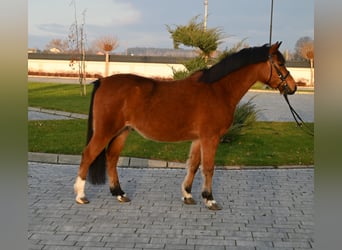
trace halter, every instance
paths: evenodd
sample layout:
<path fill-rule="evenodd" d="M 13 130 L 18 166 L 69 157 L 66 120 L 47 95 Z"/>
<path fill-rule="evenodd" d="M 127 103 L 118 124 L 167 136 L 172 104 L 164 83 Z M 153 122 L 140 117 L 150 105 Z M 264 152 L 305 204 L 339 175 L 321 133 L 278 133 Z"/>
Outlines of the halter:
<path fill-rule="evenodd" d="M 279 78 L 282 81 L 278 84 L 277 88 L 283 87 L 284 91 L 283 95 L 287 104 L 288 104 L 289 108 L 294 119 L 299 127 L 303 128 L 303 124 L 305 126 L 306 130 L 307 133 L 312 136 L 314 135 L 314 132 L 307 126 L 299 115 L 295 110 L 290 103 L 288 99 L 288 95 L 289 91 L 288 84 L 286 80 L 286 79 L 289 75 L 289 71 L 287 71 L 285 77 L 282 73 L 279 68 L 274 62 L 271 55 L 270 54 L 269 59 L 271 64 L 270 67 L 271 67 L 270 72 L 270 76 L 267 82 L 267 84 L 269 84 L 272 76 L 272 70 L 274 66 Z"/>
<path fill-rule="evenodd" d="M 269 56 L 270 66 L 270 76 L 267 82 L 267 84 L 269 84 L 272 77 L 272 75 L 273 67 L 274 67 L 277 73 L 279 78 L 282 81 L 278 84 L 277 89 L 280 89 L 278 88 L 283 87 L 284 91 L 284 93 L 288 93 L 288 84 L 286 80 L 290 73 L 291 72 L 287 71 L 286 72 L 285 76 L 284 76 L 279 68 L 274 62 L 272 58 L 272 55 Z"/>

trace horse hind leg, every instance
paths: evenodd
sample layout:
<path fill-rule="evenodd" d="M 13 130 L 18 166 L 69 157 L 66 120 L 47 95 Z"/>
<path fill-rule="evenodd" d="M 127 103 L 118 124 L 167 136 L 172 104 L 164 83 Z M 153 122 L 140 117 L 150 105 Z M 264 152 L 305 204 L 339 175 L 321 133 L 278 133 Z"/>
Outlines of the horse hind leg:
<path fill-rule="evenodd" d="M 95 136 L 89 141 L 89 142 L 84 150 L 82 154 L 82 158 L 78 172 L 78 173 L 74 186 L 74 191 L 76 195 L 76 202 L 79 204 L 85 204 L 89 203 L 89 201 L 86 197 L 85 192 L 85 186 L 87 174 L 89 169 L 91 165 L 94 161 L 101 153 L 104 149 L 107 143 L 107 141 L 103 138 L 99 138 Z M 105 164 L 105 162 L 102 163 Z"/>
<path fill-rule="evenodd" d="M 109 178 L 109 183 L 110 191 L 112 195 L 117 197 L 117 199 L 121 202 L 130 202 L 130 200 L 126 195 L 124 191 L 122 190 L 120 185 L 119 178 L 117 170 L 117 164 L 119 157 L 120 154 L 124 146 L 124 144 L 129 133 L 129 129 L 127 127 L 126 129 L 113 139 L 110 143 L 108 147 L 106 152 L 107 164 L 107 171 Z"/>
<path fill-rule="evenodd" d="M 192 142 L 189 157 L 187 164 L 187 174 L 182 184 L 182 192 L 184 204 L 190 205 L 195 204 L 196 204 L 196 201 L 192 198 L 192 194 L 191 193 L 193 181 L 200 164 L 201 156 L 200 142 L 198 140 Z"/>

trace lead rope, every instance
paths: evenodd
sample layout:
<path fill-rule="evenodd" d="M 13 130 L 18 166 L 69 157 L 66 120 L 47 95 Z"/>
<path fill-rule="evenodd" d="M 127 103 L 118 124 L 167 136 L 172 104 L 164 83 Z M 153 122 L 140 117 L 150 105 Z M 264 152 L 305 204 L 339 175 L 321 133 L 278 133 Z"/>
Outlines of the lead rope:
<path fill-rule="evenodd" d="M 288 105 L 294 119 L 299 127 L 301 128 L 307 133 L 312 136 L 314 136 L 314 132 L 311 129 L 302 119 L 289 102 L 288 97 L 286 93 L 284 93 L 284 97 Z M 305 130 L 303 129 L 306 128 Z"/>

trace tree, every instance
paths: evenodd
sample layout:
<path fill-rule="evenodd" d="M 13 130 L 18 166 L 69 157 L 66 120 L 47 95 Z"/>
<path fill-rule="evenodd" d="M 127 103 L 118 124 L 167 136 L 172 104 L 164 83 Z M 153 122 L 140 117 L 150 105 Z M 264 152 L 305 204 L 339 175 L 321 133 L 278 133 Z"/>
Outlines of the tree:
<path fill-rule="evenodd" d="M 68 50 L 68 42 L 67 40 L 57 39 L 53 39 L 46 45 L 46 49 L 51 52 L 60 53 L 66 53 Z"/>
<path fill-rule="evenodd" d="M 171 36 L 173 40 L 174 48 L 178 48 L 182 44 L 189 47 L 198 48 L 200 51 L 200 55 L 206 59 L 210 57 L 213 52 L 217 50 L 218 46 L 223 38 L 221 30 L 217 28 L 204 29 L 203 22 L 198 22 L 198 15 L 197 17 L 192 18 L 187 25 L 176 25 L 176 28 L 174 29 L 167 25 L 167 29 Z"/>
<path fill-rule="evenodd" d="M 218 28 L 211 28 L 209 29 L 205 27 L 203 22 L 198 22 L 198 16 L 192 18 L 187 25 L 177 25 L 174 29 L 167 25 L 166 26 L 169 33 L 170 33 L 173 40 L 174 48 L 177 49 L 182 45 L 198 49 L 199 56 L 188 61 L 184 63 L 186 70 L 179 71 L 173 70 L 174 79 L 181 79 L 186 77 L 192 73 L 203 68 L 207 67 L 208 62 L 212 55 L 217 49 L 223 38 L 222 35 L 222 31 Z"/>
<path fill-rule="evenodd" d="M 185 66 L 185 70 L 178 71 L 173 69 L 174 79 L 182 79 L 188 76 L 194 72 L 201 69 L 208 67 L 209 64 L 214 64 L 216 63 L 226 56 L 235 52 L 249 45 L 245 42 L 246 38 L 237 43 L 230 49 L 226 48 L 220 56 L 216 58 L 211 57 L 217 49 L 219 44 L 221 44 L 223 38 L 222 31 L 218 28 L 212 28 L 208 29 L 203 27 L 205 27 L 202 22 L 198 22 L 198 15 L 197 17 L 192 18 L 187 25 L 179 25 L 174 29 L 167 25 L 167 29 L 171 35 L 174 44 L 174 48 L 178 49 L 181 44 L 191 47 L 196 48 L 200 51 L 199 56 L 185 62 L 182 64 Z"/>
<path fill-rule="evenodd" d="M 119 46 L 118 40 L 114 37 L 110 36 L 105 36 L 95 40 L 94 44 L 96 48 L 102 52 L 104 52 L 106 56 L 105 62 L 105 76 L 108 76 L 109 68 L 109 53 L 114 50 Z"/>
<path fill-rule="evenodd" d="M 309 37 L 303 37 L 299 39 L 296 44 L 296 52 L 303 58 L 310 61 L 310 85 L 314 84 L 313 83 L 313 79 L 314 55 L 314 41 Z"/>
<path fill-rule="evenodd" d="M 249 44 L 244 41 L 248 38 L 245 38 L 235 44 L 230 48 L 226 48 L 220 55 L 216 60 L 216 62 L 218 62 L 222 60 L 224 58 L 231 54 L 235 53 L 244 48 L 248 48 L 249 46 Z"/>
<path fill-rule="evenodd" d="M 72 57 L 70 62 L 70 66 L 73 66 L 76 62 L 78 65 L 79 81 L 81 90 L 80 93 L 82 96 L 86 96 L 86 74 L 85 67 L 86 69 L 85 60 L 86 55 L 85 52 L 85 42 L 86 38 L 85 31 L 85 15 L 86 9 L 82 13 L 83 17 L 83 21 L 79 26 L 78 24 L 76 6 L 75 0 L 72 0 L 71 4 L 73 4 L 74 8 L 74 15 L 75 19 L 74 23 L 70 27 L 70 32 L 68 36 L 69 46 L 71 53 Z"/>

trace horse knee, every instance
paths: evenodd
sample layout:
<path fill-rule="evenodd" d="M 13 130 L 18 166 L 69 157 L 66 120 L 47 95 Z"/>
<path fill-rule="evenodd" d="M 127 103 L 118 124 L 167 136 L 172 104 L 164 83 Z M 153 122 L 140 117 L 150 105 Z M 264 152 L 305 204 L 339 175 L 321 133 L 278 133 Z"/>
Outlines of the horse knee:
<path fill-rule="evenodd" d="M 214 167 L 209 167 L 211 168 L 205 167 L 203 167 L 202 172 L 205 177 L 212 177 L 214 173 Z"/>

